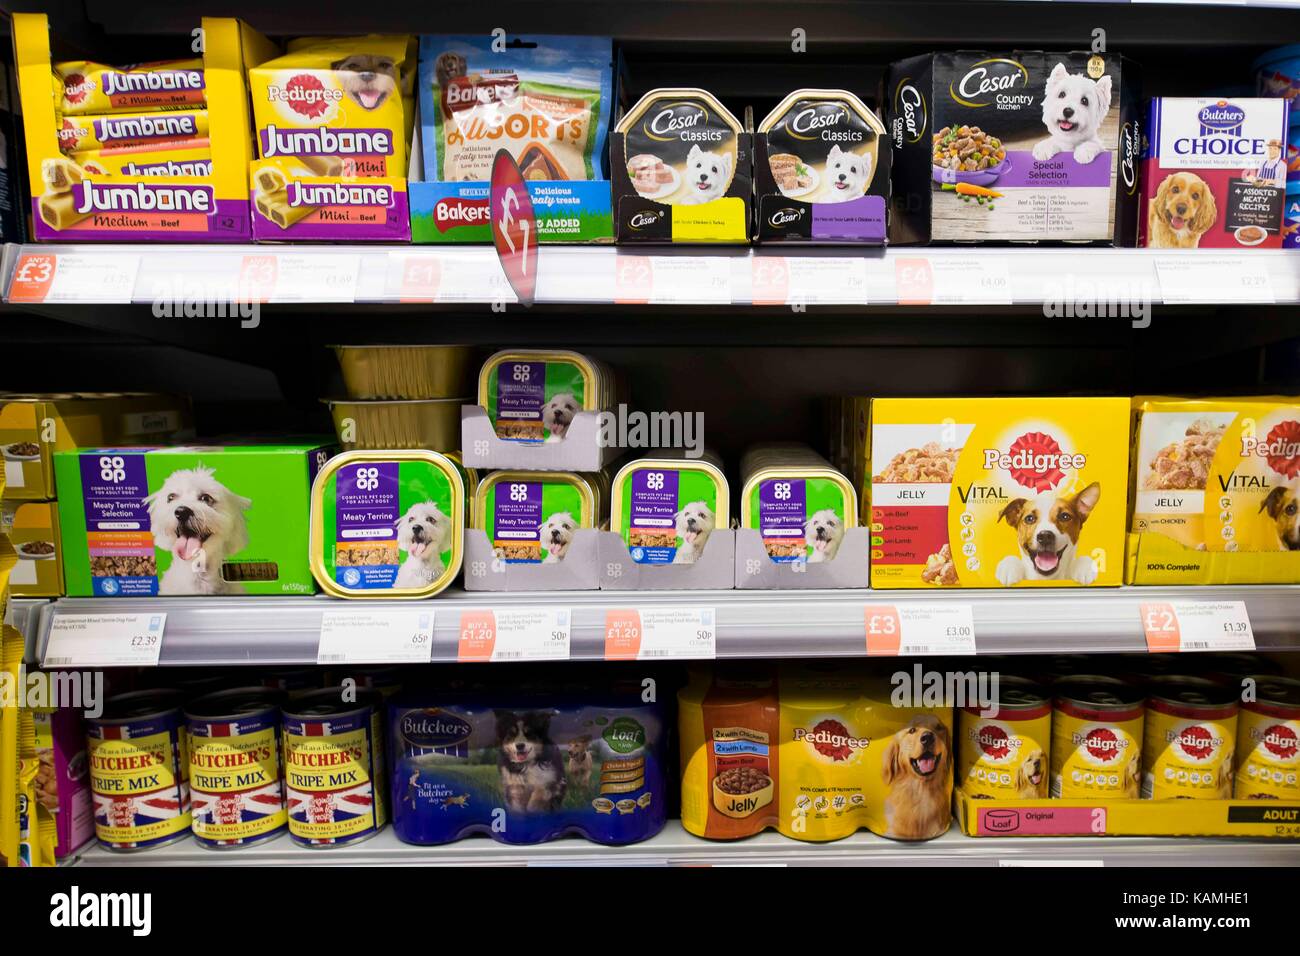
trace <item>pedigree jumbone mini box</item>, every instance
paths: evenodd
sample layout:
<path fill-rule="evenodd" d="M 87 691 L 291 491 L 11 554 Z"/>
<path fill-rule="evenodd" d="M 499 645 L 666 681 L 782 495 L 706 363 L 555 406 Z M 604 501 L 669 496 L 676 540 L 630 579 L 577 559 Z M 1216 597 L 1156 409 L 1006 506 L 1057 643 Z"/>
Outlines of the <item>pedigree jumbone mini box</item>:
<path fill-rule="evenodd" d="M 871 456 L 868 490 L 872 536 L 871 583 L 874 588 L 969 587 L 1064 587 L 1117 585 L 1121 583 L 1127 492 L 1129 398 L 1093 398 L 873 399 L 871 406 L 868 442 Z"/>
<path fill-rule="evenodd" d="M 251 234 L 247 179 L 251 150 L 248 100 L 244 80 L 245 64 L 269 57 L 274 46 L 244 24 L 230 18 L 202 18 L 201 54 L 187 34 L 170 46 L 182 58 L 132 66 L 112 66 L 97 62 L 52 59 L 48 18 L 43 14 L 14 14 L 13 33 L 27 151 L 34 237 L 42 241 L 191 242 L 247 241 Z"/>
<path fill-rule="evenodd" d="M 1300 583 L 1300 397 L 1261 396 L 1242 398 L 1193 399 L 1165 397 L 1134 398 L 1133 496 L 1126 580 L 1136 584 Z"/>
<path fill-rule="evenodd" d="M 289 52 L 248 70 L 258 156 L 250 166 L 254 236 L 260 240 L 356 240 L 405 241 L 411 238 L 406 179 L 408 166 L 415 50 L 413 38 L 396 34 L 341 38 L 311 38 L 291 44 Z"/>

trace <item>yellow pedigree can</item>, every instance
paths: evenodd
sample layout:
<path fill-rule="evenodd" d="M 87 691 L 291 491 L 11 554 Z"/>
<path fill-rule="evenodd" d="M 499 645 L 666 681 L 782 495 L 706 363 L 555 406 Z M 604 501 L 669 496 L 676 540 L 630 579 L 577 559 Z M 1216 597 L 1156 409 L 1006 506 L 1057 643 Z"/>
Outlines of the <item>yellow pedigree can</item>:
<path fill-rule="evenodd" d="M 1054 798 L 1095 800 L 1116 799 L 1136 799 L 1139 793 L 1145 712 L 1143 692 L 1137 687 L 1112 678 L 1088 675 L 1075 675 L 1053 687 L 1051 755 L 1052 776 L 1050 796 Z"/>
<path fill-rule="evenodd" d="M 1048 796 L 1049 782 L 1052 706 L 1046 690 L 1028 680 L 1004 674 L 1000 678 L 997 706 L 986 714 L 977 703 L 958 711 L 958 752 L 957 785 L 973 797 L 993 799 L 1042 799 Z"/>
<path fill-rule="evenodd" d="M 471 525 L 485 532 L 496 556 L 507 563 L 558 563 L 566 557 L 575 532 L 580 528 L 595 528 L 604 499 L 604 486 L 598 476 L 564 472 L 499 471 L 488 474 L 478 485 L 471 513 Z"/>
<path fill-rule="evenodd" d="M 837 555 L 846 530 L 858 524 L 857 495 L 847 478 L 806 445 L 773 443 L 753 446 L 745 452 L 741 462 L 742 486 L 740 505 L 740 527 L 760 530 L 768 557 L 775 562 L 823 562 L 833 560 Z"/>
<path fill-rule="evenodd" d="M 1235 779 L 1233 795 L 1236 799 L 1273 799 L 1295 801 L 1300 800 L 1300 681 L 1272 676 L 1255 677 L 1254 700 L 1242 703 L 1239 711 Z"/>
<path fill-rule="evenodd" d="M 327 462 L 314 481 L 311 498 L 310 567 L 318 583 L 329 595 L 353 598 L 426 598 L 441 592 L 457 577 L 463 557 L 463 534 L 466 512 L 463 479 L 454 462 L 434 451 L 348 451 Z"/>
<path fill-rule="evenodd" d="M 171 843 L 189 836 L 191 828 L 189 770 L 186 729 L 178 692 L 149 690 L 118 695 L 108 700 L 100 717 L 87 720 L 88 756 L 96 835 L 101 846 L 121 851 L 144 850 Z"/>
<path fill-rule="evenodd" d="M 309 695 L 293 703 L 283 714 L 284 753 L 288 824 L 291 839 L 299 845 L 316 848 L 357 843 L 374 835 L 387 821 L 387 782 L 383 752 L 382 697 L 375 691 L 357 691 L 355 702 L 345 704 L 341 688 L 328 688 Z"/>
<path fill-rule="evenodd" d="M 1143 750 L 1144 770 L 1141 797 L 1149 798 L 1229 799 L 1233 794 L 1234 754 L 1237 737 L 1238 707 L 1235 690 L 1204 679 L 1189 677 L 1155 678 L 1149 685 Z"/>
<path fill-rule="evenodd" d="M 216 692 L 195 700 L 185 708 L 188 729 L 193 834 L 203 846 L 222 849 L 239 847 L 272 839 L 284 833 L 287 825 L 281 739 L 281 694 L 265 688 L 247 687 Z"/>

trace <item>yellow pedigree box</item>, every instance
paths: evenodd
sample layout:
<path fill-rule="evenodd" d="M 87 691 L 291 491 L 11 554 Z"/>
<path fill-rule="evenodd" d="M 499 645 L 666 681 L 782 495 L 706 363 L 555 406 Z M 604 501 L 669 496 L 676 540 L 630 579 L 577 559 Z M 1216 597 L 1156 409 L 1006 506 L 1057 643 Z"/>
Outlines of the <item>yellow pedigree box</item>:
<path fill-rule="evenodd" d="M 247 169 L 253 156 L 250 114 L 245 79 L 246 66 L 273 57 L 275 47 L 245 24 L 231 18 L 203 18 L 198 34 L 177 39 L 177 51 L 202 57 L 160 69 L 120 69 L 92 63 L 54 63 L 48 19 L 44 14 L 13 14 L 13 38 L 28 161 L 33 235 L 40 241 L 78 241 L 247 242 L 252 236 Z M 121 130 L 94 129 L 97 120 L 119 125 L 136 120 L 136 140 L 156 130 L 140 116 L 154 109 L 171 111 L 171 123 L 195 118 L 193 146 L 205 144 L 211 153 L 210 171 L 200 175 L 177 175 L 189 171 L 175 168 L 163 175 L 157 167 L 138 175 L 74 171 L 51 161 L 62 158 L 61 146 L 102 143 L 117 138 Z M 106 97 L 105 86 L 114 90 L 120 82 L 130 94 L 132 78 L 143 83 L 156 75 L 197 87 L 171 104 L 140 96 Z M 70 77 L 74 94 L 87 93 L 77 104 L 66 103 Z M 68 124 L 87 124 L 85 136 L 65 130 Z M 65 115 L 70 107 L 87 109 L 87 115 Z M 56 74 L 56 65 L 68 75 Z"/>
<path fill-rule="evenodd" d="M 1134 399 L 1131 514 L 1125 579 L 1134 584 L 1231 584 L 1300 582 L 1300 396 L 1260 396 L 1237 398 L 1138 397 Z"/>
<path fill-rule="evenodd" d="M 1300 838 L 1300 803 L 1266 800 L 1129 799 L 1085 801 L 1058 799 L 1012 800 L 981 799 L 957 790 L 958 825 L 966 835 L 974 837 L 1145 836 L 1240 837 L 1290 839 Z"/>
<path fill-rule="evenodd" d="M 867 441 L 870 452 L 866 494 L 872 535 L 871 582 L 873 588 L 977 587 L 1067 587 L 1119 585 L 1122 581 L 1127 494 L 1129 398 L 1023 398 L 876 398 L 871 402 Z"/>
<path fill-rule="evenodd" d="M 31 395 L 0 393 L 0 458 L 4 467 L 0 475 L 0 499 L 7 501 L 41 501 L 56 498 L 53 468 L 53 452 L 87 446 L 102 446 L 117 443 L 140 443 L 168 439 L 190 427 L 189 401 L 179 396 L 142 394 L 85 396 L 67 393 Z"/>
<path fill-rule="evenodd" d="M 56 502 L 16 502 L 0 501 L 0 535 L 6 538 L 16 553 L 17 560 L 9 579 L 10 594 L 20 597 L 58 597 L 64 594 L 64 582 L 61 556 L 57 506 Z"/>
<path fill-rule="evenodd" d="M 253 106 L 257 157 L 248 167 L 255 238 L 279 241 L 308 240 L 407 241 L 410 236 L 409 209 L 406 189 L 412 102 L 406 91 L 415 67 L 415 47 L 411 36 L 372 35 L 360 37 L 310 38 L 289 43 L 289 52 L 250 67 L 248 78 Z"/>

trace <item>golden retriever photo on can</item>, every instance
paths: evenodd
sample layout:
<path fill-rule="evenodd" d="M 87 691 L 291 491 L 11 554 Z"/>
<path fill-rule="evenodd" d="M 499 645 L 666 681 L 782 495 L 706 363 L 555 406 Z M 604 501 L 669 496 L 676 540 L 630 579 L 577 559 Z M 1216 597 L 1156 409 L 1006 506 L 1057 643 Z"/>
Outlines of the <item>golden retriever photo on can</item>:
<path fill-rule="evenodd" d="M 884 808 L 888 829 L 884 835 L 901 839 L 927 839 L 948 828 L 951 813 L 952 761 L 949 729 L 939 718 L 931 714 L 917 714 L 907 725 L 892 736 L 883 754 L 882 778 L 888 790 Z"/>

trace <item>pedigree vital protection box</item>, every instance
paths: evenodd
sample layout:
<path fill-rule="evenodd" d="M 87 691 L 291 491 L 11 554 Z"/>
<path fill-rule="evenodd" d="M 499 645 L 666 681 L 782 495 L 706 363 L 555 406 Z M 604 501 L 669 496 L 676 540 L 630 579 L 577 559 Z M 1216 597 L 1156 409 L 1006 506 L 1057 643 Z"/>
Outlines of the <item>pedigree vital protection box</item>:
<path fill-rule="evenodd" d="M 1121 584 L 1127 492 L 1129 400 L 1125 398 L 876 398 L 871 403 L 869 428 L 870 476 L 866 490 L 872 535 L 871 582 L 873 588 L 972 587 L 1069 587 Z"/>
<path fill-rule="evenodd" d="M 1300 582 L 1300 397 L 1262 396 L 1238 398 L 1141 397 L 1134 399 L 1133 493 L 1126 581 L 1137 584 L 1227 584 Z"/>

